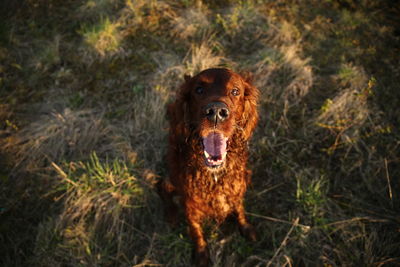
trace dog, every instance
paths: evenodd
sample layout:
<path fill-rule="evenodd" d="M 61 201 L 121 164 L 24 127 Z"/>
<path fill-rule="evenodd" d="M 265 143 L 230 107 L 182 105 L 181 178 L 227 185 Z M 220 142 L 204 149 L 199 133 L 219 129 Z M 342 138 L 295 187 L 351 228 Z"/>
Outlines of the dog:
<path fill-rule="evenodd" d="M 159 193 L 166 207 L 166 215 L 169 222 L 173 224 L 177 223 L 178 208 L 173 198 L 179 195 L 189 227 L 189 234 L 195 245 L 194 256 L 196 266 L 208 266 L 210 262 L 207 244 L 202 229 L 202 223 L 207 219 L 212 219 L 219 223 L 223 222 L 229 215 L 233 215 L 237 220 L 241 234 L 251 241 L 256 241 L 256 232 L 253 226 L 247 221 L 243 204 L 244 195 L 251 179 L 251 171 L 247 169 L 248 149 L 248 142 L 256 126 L 258 120 L 257 103 L 259 95 L 259 90 L 251 84 L 251 79 L 249 75 L 241 75 L 225 68 L 211 68 L 203 71 L 193 77 L 185 76 L 185 80 L 178 93 L 175 101 L 168 106 L 167 113 L 170 124 L 168 154 L 169 179 L 161 181 L 158 186 Z"/>

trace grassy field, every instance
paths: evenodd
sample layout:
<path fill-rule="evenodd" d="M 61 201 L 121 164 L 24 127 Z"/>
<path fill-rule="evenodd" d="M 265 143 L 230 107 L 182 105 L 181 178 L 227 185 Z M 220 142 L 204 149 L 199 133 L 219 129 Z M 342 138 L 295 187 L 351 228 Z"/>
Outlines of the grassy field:
<path fill-rule="evenodd" d="M 0 266 L 190 266 L 192 246 L 184 219 L 177 229 L 171 229 L 163 218 L 162 204 L 154 189 L 155 181 L 167 175 L 165 159 L 167 126 L 165 104 L 173 100 L 184 74 L 192 74 L 209 67 L 221 66 L 253 72 L 255 85 L 263 92 L 259 104 L 260 122 L 251 143 L 251 158 L 249 166 L 254 172 L 253 182 L 246 196 L 247 216 L 257 229 L 260 238 L 254 244 L 243 239 L 231 222 L 217 229 L 212 223 L 206 228 L 213 266 L 400 266 L 400 260 L 400 21 L 400 10 L 395 1 L 359 0 L 254 1 L 166 0 L 21 0 L 1 2 L 0 8 Z"/>

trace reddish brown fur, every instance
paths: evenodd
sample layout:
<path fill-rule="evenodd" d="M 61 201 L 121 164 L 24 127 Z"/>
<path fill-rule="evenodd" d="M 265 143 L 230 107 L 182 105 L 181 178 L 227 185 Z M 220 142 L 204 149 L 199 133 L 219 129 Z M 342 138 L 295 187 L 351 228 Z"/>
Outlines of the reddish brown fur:
<path fill-rule="evenodd" d="M 226 69 L 208 69 L 191 78 L 186 75 L 184 84 L 180 88 L 176 101 L 168 106 L 168 115 L 170 122 L 168 158 L 170 174 L 169 180 L 160 183 L 160 193 L 167 207 L 167 215 L 170 222 L 176 222 L 177 208 L 172 199 L 175 195 L 179 196 L 190 228 L 190 235 L 195 243 L 195 254 L 197 266 L 206 266 L 209 261 L 207 245 L 203 235 L 201 225 L 204 220 L 208 218 L 221 222 L 230 214 L 234 214 L 238 221 L 242 234 L 252 240 L 256 239 L 255 231 L 251 225 L 246 221 L 243 204 L 243 198 L 250 180 L 251 173 L 246 167 L 248 155 L 247 143 L 257 123 L 258 118 L 257 109 L 258 90 L 250 84 L 250 80 Z M 211 131 L 215 131 L 229 138 L 227 145 L 227 154 L 224 166 L 217 169 L 206 167 L 201 139 Z M 212 101 L 219 101 L 225 103 L 228 107 L 230 112 L 228 120 L 214 124 L 204 118 L 203 107 Z M 205 89 L 205 93 L 198 95 L 195 90 L 200 86 Z M 231 93 L 233 88 L 239 89 L 239 95 L 235 96 Z"/>

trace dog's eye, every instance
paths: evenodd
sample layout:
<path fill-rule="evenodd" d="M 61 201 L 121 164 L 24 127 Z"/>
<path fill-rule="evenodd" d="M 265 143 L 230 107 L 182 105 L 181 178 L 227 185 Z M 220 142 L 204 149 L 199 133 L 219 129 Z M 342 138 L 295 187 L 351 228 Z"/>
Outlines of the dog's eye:
<path fill-rule="evenodd" d="M 240 93 L 239 89 L 235 88 L 231 90 L 231 94 L 235 96 L 238 96 Z"/>
<path fill-rule="evenodd" d="M 195 92 L 198 94 L 203 94 L 204 90 L 204 88 L 199 86 L 200 87 L 196 87 Z"/>

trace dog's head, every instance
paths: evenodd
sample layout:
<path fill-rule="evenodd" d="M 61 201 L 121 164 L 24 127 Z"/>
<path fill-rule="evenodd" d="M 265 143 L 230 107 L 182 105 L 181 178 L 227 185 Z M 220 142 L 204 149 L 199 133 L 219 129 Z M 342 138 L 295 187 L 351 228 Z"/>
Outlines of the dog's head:
<path fill-rule="evenodd" d="M 210 168 L 217 168 L 223 166 L 229 149 L 231 138 L 236 137 L 240 137 L 244 143 L 250 138 L 258 119 L 257 107 L 258 91 L 255 87 L 251 85 L 250 80 L 248 76 L 240 75 L 230 70 L 222 68 L 206 69 L 193 77 L 185 76 L 185 81 L 179 93 L 175 108 L 180 107 L 174 111 L 176 116 L 183 123 L 183 127 L 191 129 L 196 132 L 203 149 L 204 157 L 206 166 Z"/>

